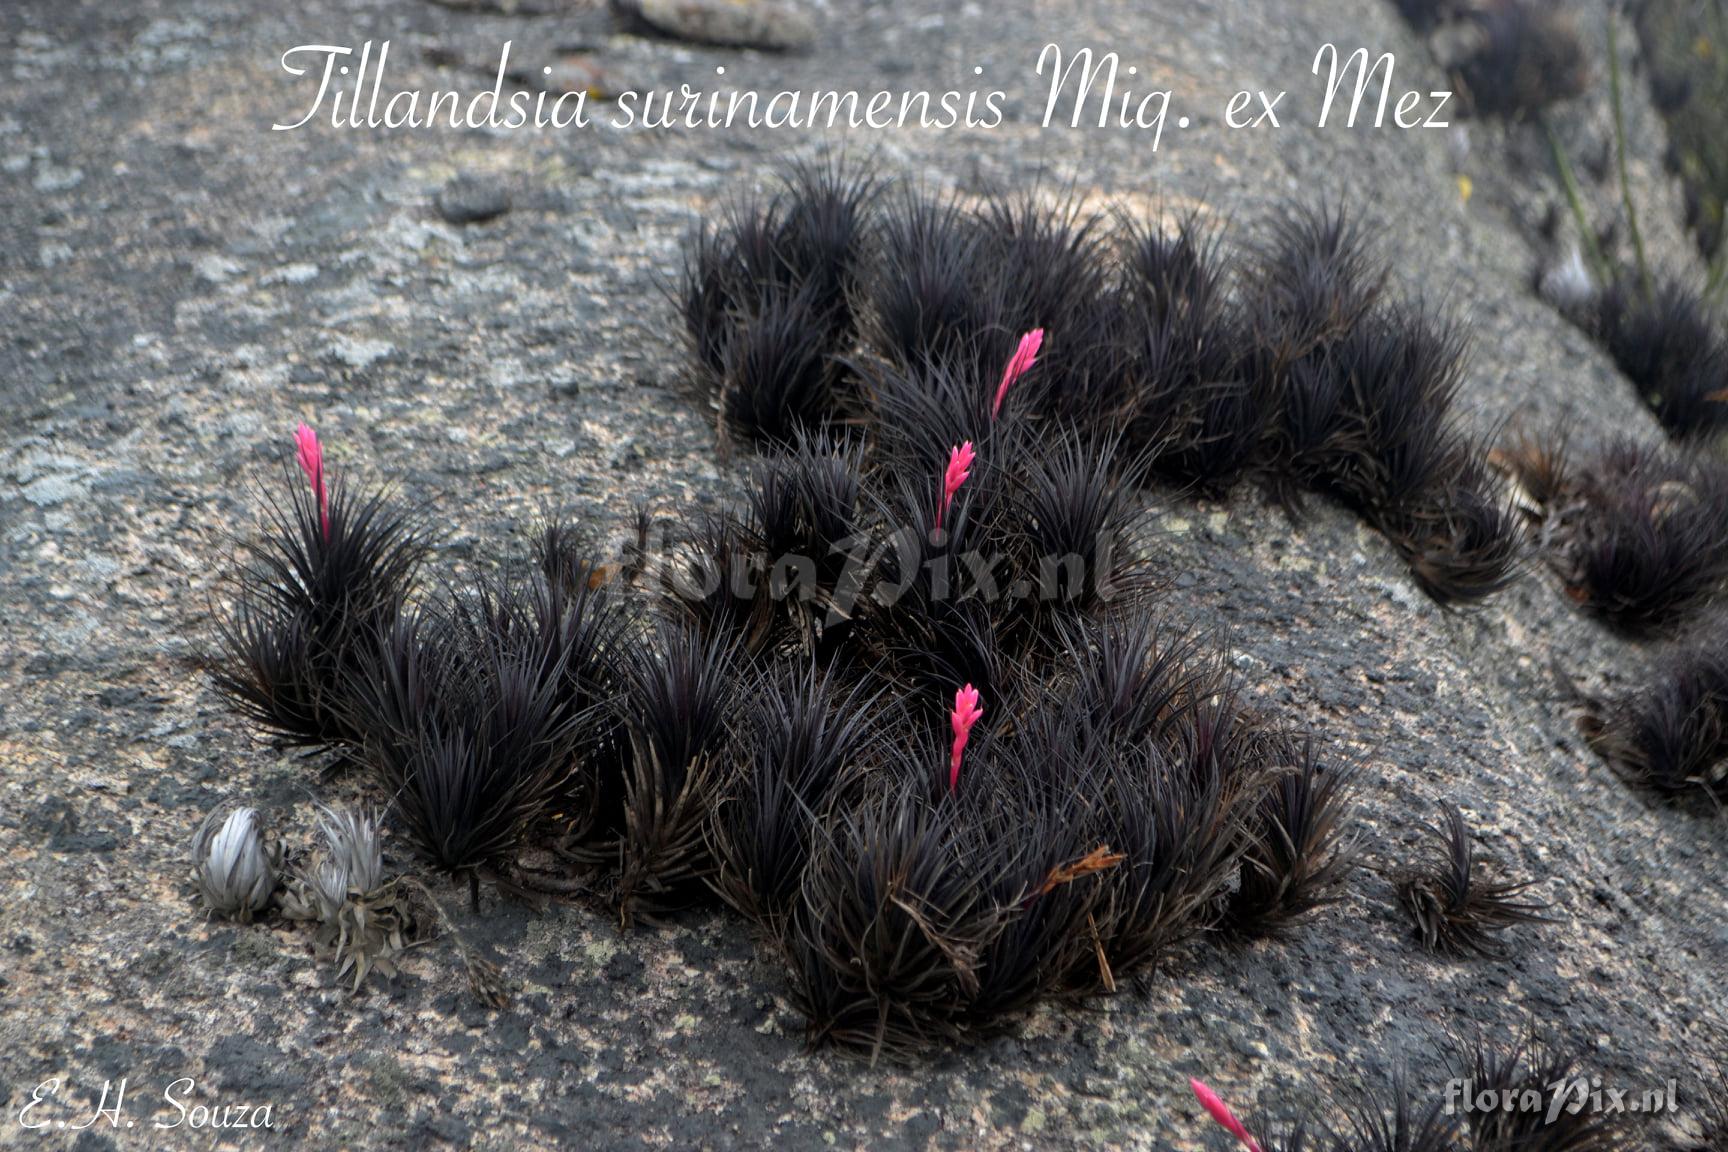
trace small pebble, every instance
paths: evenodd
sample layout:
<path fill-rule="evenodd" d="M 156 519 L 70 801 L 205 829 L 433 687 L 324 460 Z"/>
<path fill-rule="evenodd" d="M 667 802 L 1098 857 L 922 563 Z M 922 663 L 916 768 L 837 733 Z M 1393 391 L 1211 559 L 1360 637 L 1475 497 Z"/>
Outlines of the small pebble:
<path fill-rule="evenodd" d="M 511 206 L 509 194 L 503 187 L 492 181 L 468 175 L 458 175 L 445 184 L 436 196 L 436 206 L 444 219 L 453 224 L 478 223 L 498 217 L 509 211 Z"/>
<path fill-rule="evenodd" d="M 749 47 L 781 51 L 805 48 L 815 39 L 815 24 L 807 10 L 784 0 L 613 0 L 614 11 L 640 20 L 663 34 L 692 42 L 732 47 Z"/>

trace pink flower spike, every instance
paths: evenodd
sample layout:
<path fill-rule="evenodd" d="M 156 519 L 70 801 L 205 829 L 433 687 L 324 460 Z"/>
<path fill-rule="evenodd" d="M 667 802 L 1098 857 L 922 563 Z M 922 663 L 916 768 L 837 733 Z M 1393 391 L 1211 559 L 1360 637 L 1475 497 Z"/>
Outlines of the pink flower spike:
<path fill-rule="evenodd" d="M 1251 1152 L 1261 1152 L 1260 1147 L 1242 1123 L 1236 1118 L 1218 1095 L 1199 1079 L 1190 1079 L 1190 1086 L 1203 1106 L 1219 1124 L 1232 1134 Z"/>
<path fill-rule="evenodd" d="M 330 532 L 327 497 L 321 445 L 315 431 L 303 422 L 297 425 L 295 435 L 298 451 L 298 461 L 311 486 L 319 506 L 321 532 L 327 542 Z"/>
<path fill-rule="evenodd" d="M 976 455 L 972 442 L 968 441 L 952 449 L 944 477 L 942 497 L 939 504 L 935 527 L 939 530 L 946 512 L 959 488 L 968 480 Z"/>
<path fill-rule="evenodd" d="M 1035 363 L 1045 335 L 1044 329 L 1040 328 L 1025 333 L 1021 338 L 1016 350 L 1009 360 L 994 399 L 992 420 L 998 416 L 1006 395 L 1012 384 L 1028 371 Z"/>
<path fill-rule="evenodd" d="M 951 723 L 954 736 L 951 755 L 949 788 L 951 793 L 957 789 L 962 755 L 969 738 L 970 731 L 983 713 L 980 694 L 970 683 L 956 693 L 954 708 L 951 714 Z"/>

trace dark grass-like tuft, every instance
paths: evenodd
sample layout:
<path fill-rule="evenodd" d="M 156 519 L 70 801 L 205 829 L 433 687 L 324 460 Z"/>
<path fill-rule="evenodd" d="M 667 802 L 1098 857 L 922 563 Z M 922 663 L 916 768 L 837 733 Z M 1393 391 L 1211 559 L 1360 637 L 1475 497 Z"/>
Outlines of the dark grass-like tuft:
<path fill-rule="evenodd" d="M 1413 577 L 1431 597 L 1442 604 L 1480 600 L 1507 587 L 1523 572 L 1526 541 L 1522 523 L 1510 500 L 1492 493 L 1490 473 L 1483 464 L 1470 464 L 1432 496 L 1388 518 L 1382 530 L 1406 558 Z"/>
<path fill-rule="evenodd" d="M 1119 371 L 1127 383 L 1125 394 L 1098 416 L 1120 420 L 1128 443 L 1152 453 L 1154 471 L 1176 483 L 1191 484 L 1216 494 L 1247 471 L 1263 438 L 1264 411 L 1254 388 L 1245 326 L 1231 298 L 1232 266 L 1225 256 L 1220 232 L 1189 215 L 1172 230 L 1124 224 L 1120 257 L 1122 267 L 1108 341 L 1120 349 Z"/>
<path fill-rule="evenodd" d="M 899 1058 L 966 1035 L 965 1005 L 977 993 L 979 956 L 1000 927 L 1001 914 L 978 881 L 977 857 L 983 850 L 955 804 L 931 799 L 929 781 L 906 778 L 825 822 L 804 879 L 800 903 L 787 934 L 796 999 L 809 1021 L 811 1041 L 869 1053 L 873 1062 L 883 1054 Z M 932 774 L 940 770 L 942 756 L 930 745 L 927 758 Z"/>
<path fill-rule="evenodd" d="M 912 366 L 900 366 L 875 358 L 856 365 L 874 424 L 876 462 L 887 472 L 898 477 L 939 477 L 953 447 L 971 441 L 982 460 L 990 462 L 1012 461 L 1022 449 L 1028 429 L 1019 416 L 1021 396 L 1009 401 L 1000 417 L 992 418 L 993 394 L 999 380 L 965 363 L 978 355 L 975 340 L 956 351 L 951 363 L 926 361 Z"/>
<path fill-rule="evenodd" d="M 813 846 L 835 803 L 864 771 L 873 740 L 881 738 L 873 716 L 876 699 L 862 687 L 837 685 L 832 674 L 811 665 L 800 672 L 787 670 L 759 674 L 752 682 L 747 713 L 739 726 L 736 764 L 721 781 L 713 822 L 713 852 L 718 864 L 715 888 L 728 904 L 778 939 L 794 909 Z"/>
<path fill-rule="evenodd" d="M 1616 1152 L 1636 1146 L 1622 1121 L 1612 1114 L 1589 1108 L 1552 1108 L 1559 1086 L 1588 1082 L 1580 1054 L 1529 1032 L 1510 1043 L 1498 1044 L 1479 1038 L 1455 1059 L 1453 1070 L 1475 1093 L 1492 1092 L 1498 1100 L 1518 1101 L 1516 1108 L 1472 1109 L 1464 1113 L 1472 1152 Z"/>
<path fill-rule="evenodd" d="M 1116 980 L 1151 968 L 1177 944 L 1212 925 L 1217 903 L 1237 870 L 1244 839 L 1240 834 L 1244 795 L 1251 785 L 1243 765 L 1226 754 L 1214 755 L 1205 745 L 1203 716 L 1182 724 L 1183 737 L 1170 752 L 1152 739 L 1123 751 L 1099 784 L 1094 838 L 1122 856 L 1122 862 L 1102 876 L 1103 891 L 1095 917 L 1101 959 L 1095 983 L 1082 991 L 1113 990 Z"/>
<path fill-rule="evenodd" d="M 1311 737 L 1292 745 L 1283 771 L 1262 795 L 1247 820 L 1250 837 L 1238 888 L 1229 901 L 1227 913 L 1231 928 L 1245 935 L 1267 935 L 1283 929 L 1337 898 L 1354 864 L 1355 844 L 1346 831 L 1357 770 L 1354 766 L 1326 764 L 1317 754 Z"/>
<path fill-rule="evenodd" d="M 1406 509 L 1442 489 L 1470 465 L 1468 441 L 1452 418 L 1452 407 L 1461 380 L 1465 347 L 1464 331 L 1458 324 L 1421 303 L 1391 305 L 1358 325 L 1339 351 L 1350 387 L 1352 415 L 1361 427 L 1360 452 L 1334 479 L 1351 498 L 1370 510 Z"/>
<path fill-rule="evenodd" d="M 670 611 L 705 636 L 737 642 L 753 656 L 774 646 L 777 615 L 767 568 L 769 562 L 754 522 L 730 509 L 697 511 L 678 532 L 650 586 L 663 595 Z"/>
<path fill-rule="evenodd" d="M 999 927 L 979 953 L 977 989 L 968 999 L 963 1015 L 974 1030 L 990 1031 L 1019 1016 L 1045 995 L 1115 988 L 1098 921 L 1108 904 L 1108 876 L 1127 859 L 1102 839 L 1094 817 L 1099 767 L 1111 751 L 1075 717 L 1051 710 L 1027 716 L 1012 741 L 995 740 L 964 766 L 957 795 L 979 837 L 979 857 L 974 868 L 999 913 Z"/>
<path fill-rule="evenodd" d="M 1673 626 L 1720 597 L 1728 577 L 1728 468 L 1706 454 L 1661 444 L 1649 445 L 1623 436 L 1582 462 L 1528 442 L 1511 453 L 1512 466 L 1532 499 L 1540 492 L 1548 501 L 1537 507 L 1552 560 L 1575 602 L 1627 631 L 1646 631 Z"/>
<path fill-rule="evenodd" d="M 782 209 L 778 202 L 750 198 L 732 205 L 717 228 L 711 229 L 705 221 L 696 228 L 686 246 L 684 267 L 677 297 L 692 358 L 699 370 L 718 375 L 723 366 L 723 355 L 737 327 L 755 311 L 761 299 L 771 290 L 792 288 L 794 278 L 782 259 L 780 237 Z"/>
<path fill-rule="evenodd" d="M 705 510 L 690 517 L 652 584 L 679 613 L 705 634 L 735 636 L 749 653 L 800 652 L 826 662 L 846 645 L 864 578 L 861 452 L 855 441 L 799 432 L 788 446 L 753 460 L 743 509 Z"/>
<path fill-rule="evenodd" d="M 1229 675 L 1219 653 L 1193 632 L 1166 625 L 1151 613 L 1131 613 L 1124 617 L 1084 623 L 1066 632 L 1064 663 L 1073 670 L 1071 697 L 1096 727 L 1124 747 L 1149 740 L 1168 748 L 1178 736 L 1180 718 L 1197 701 L 1228 693 Z"/>
<path fill-rule="evenodd" d="M 824 662 L 846 646 L 862 580 L 861 568 L 864 460 L 861 441 L 842 435 L 801 433 L 783 450 L 760 459 L 753 468 L 748 493 L 754 537 L 763 554 L 769 597 L 775 602 L 783 644 L 791 644 Z"/>
<path fill-rule="evenodd" d="M 1469 20 L 1475 41 L 1473 50 L 1457 65 L 1471 106 L 1478 115 L 1511 118 L 1535 116 L 1551 105 L 1579 96 L 1587 90 L 1591 79 L 1588 57 L 1571 17 L 1545 0 L 1487 0 L 1470 11 Z"/>
<path fill-rule="evenodd" d="M 1073 199 L 1046 204 L 1034 190 L 1023 194 L 992 197 L 975 213 L 980 234 L 978 281 L 981 298 L 998 306 L 991 328 L 979 332 L 983 338 L 974 351 L 973 362 L 983 370 L 998 369 L 1010 357 L 1021 334 L 1038 328 L 1052 334 L 1068 362 L 1084 357 L 1103 333 L 1098 324 L 1107 281 L 1102 222 Z M 1020 388 L 1036 388 L 1037 380 L 1028 379 Z"/>
<path fill-rule="evenodd" d="M 770 290 L 762 296 L 752 314 L 737 323 L 721 348 L 719 368 L 711 383 L 723 430 L 733 438 L 766 445 L 782 445 L 792 442 L 800 433 L 843 418 L 848 408 L 848 392 L 828 329 L 832 316 L 822 306 L 817 286 L 807 284 L 800 287 Z"/>
<path fill-rule="evenodd" d="M 829 319 L 831 336 L 836 345 L 848 342 L 853 330 L 853 308 L 875 208 L 884 187 L 876 171 L 869 164 L 834 157 L 796 165 L 788 176 L 783 209 L 779 217 L 779 256 L 794 278 L 814 294 L 816 310 Z"/>
<path fill-rule="evenodd" d="M 1516 883 L 1486 879 L 1474 851 L 1470 833 L 1456 805 L 1444 804 L 1444 826 L 1431 828 L 1442 849 L 1430 867 L 1408 873 L 1399 884 L 1400 897 L 1415 923 L 1417 939 L 1427 950 L 1453 957 L 1498 955 L 1503 950 L 1498 935 L 1514 925 L 1542 922 L 1546 904 L 1519 898 L 1533 882 Z"/>
<path fill-rule="evenodd" d="M 573 653 L 556 590 L 541 582 L 484 581 L 438 608 L 413 610 L 376 638 L 353 681 L 356 729 L 362 734 L 360 757 L 392 800 L 423 857 L 443 871 L 468 875 L 508 872 L 530 829 L 544 820 L 578 768 L 577 751 L 588 716 L 568 682 Z"/>
<path fill-rule="evenodd" d="M 1667 651 L 1659 659 L 1653 675 L 1639 691 L 1593 705 L 1583 724 L 1594 748 L 1629 780 L 1661 796 L 1676 798 L 1699 796 L 1717 807 L 1728 801 L 1728 628 L 1716 619 L 1684 646 Z"/>
<path fill-rule="evenodd" d="M 1349 1110 L 1347 1126 L 1332 1140 L 1331 1152 L 1463 1152 L 1464 1146 L 1457 1119 L 1446 1114 L 1444 1099 L 1437 1100 L 1426 1106 L 1418 1105 L 1406 1075 L 1400 1074 L 1386 1093 L 1362 1092 L 1357 1104 Z"/>
<path fill-rule="evenodd" d="M 986 237 L 976 218 L 954 199 L 909 189 L 887 199 L 883 209 L 878 257 L 865 288 L 869 303 L 865 332 L 878 352 L 903 369 L 933 364 L 955 367 L 976 362 L 976 343 L 981 334 L 998 331 L 1003 302 L 987 293 L 979 274 L 986 259 Z"/>
<path fill-rule="evenodd" d="M 661 622 L 646 643 L 633 651 L 628 668 L 628 690 L 621 705 L 633 750 L 624 790 L 622 827 L 617 846 L 616 897 L 623 923 L 680 908 L 699 897 L 715 868 L 705 828 L 717 798 L 728 749 L 727 712 L 732 705 L 741 656 L 735 638 L 722 634 L 703 634 L 681 622 Z"/>
<path fill-rule="evenodd" d="M 1707 437 L 1728 429 L 1728 341 L 1723 336 L 1720 320 L 1700 291 L 1675 280 L 1660 281 L 1648 295 L 1641 286 L 1623 279 L 1602 294 L 1598 303 L 1597 330 L 1601 340 L 1621 370 L 1632 381 L 1641 398 L 1672 436 Z"/>
<path fill-rule="evenodd" d="M 1015 517 L 1025 538 L 1017 559 L 1023 567 L 1016 580 L 1030 589 L 1029 602 L 1039 615 L 1049 616 L 1097 610 L 1109 605 L 1124 608 L 1150 592 L 1153 583 L 1143 556 L 1149 506 L 1140 491 L 1149 460 L 1125 451 L 1115 438 L 1085 437 L 1072 429 L 1045 433 L 1027 453 L 1023 471 L 1015 476 Z"/>
<path fill-rule="evenodd" d="M 1322 1091 L 1316 1100 L 1297 1107 L 1290 1116 L 1250 1120 L 1246 1126 L 1263 1152 L 1467 1152 L 1475 1152 L 1457 1118 L 1448 1114 L 1444 1097 L 1425 1106 L 1419 1103 L 1405 1071 L 1395 1075 L 1390 1085 L 1368 1086 L 1358 1081 L 1337 1092 Z"/>
<path fill-rule="evenodd" d="M 565 837 L 578 839 L 594 835 L 602 825 L 615 824 L 630 758 L 629 737 L 618 707 L 627 689 L 628 662 L 640 613 L 612 582 L 613 569 L 594 560 L 591 543 L 570 526 L 556 521 L 546 524 L 533 541 L 534 555 L 547 586 L 545 594 L 530 601 L 536 614 L 534 618 L 500 625 L 526 631 L 528 642 L 540 644 L 563 671 L 557 687 L 564 707 L 584 718 L 578 765 L 558 814 Z M 639 524 L 639 534 L 646 535 L 647 525 Z"/>
<path fill-rule="evenodd" d="M 836 357 L 847 352 L 854 333 L 853 306 L 879 183 L 870 167 L 830 160 L 794 168 L 783 190 L 768 199 L 745 199 L 733 207 L 716 230 L 701 225 L 689 240 L 678 298 L 693 363 L 719 409 L 723 430 L 733 438 L 760 443 L 787 443 L 800 425 L 813 428 L 843 412 L 847 393 Z"/>
<path fill-rule="evenodd" d="M 233 589 L 234 605 L 228 614 L 218 613 L 216 647 L 204 662 L 216 686 L 245 717 L 289 743 L 307 745 L 352 743 L 358 737 L 350 722 L 348 688 L 360 653 L 375 632 L 389 629 L 403 609 L 430 546 L 426 526 L 382 490 L 356 492 L 338 477 L 329 487 L 327 532 L 313 490 L 297 476 L 284 473 L 287 495 L 266 495 L 264 535 L 247 546 Z"/>
<path fill-rule="evenodd" d="M 1019 602 L 1005 596 L 999 567 L 987 563 L 1010 533 L 1003 525 L 1013 517 L 1004 475 L 981 459 L 937 528 L 940 472 L 924 477 L 898 474 L 884 481 L 883 491 L 871 492 L 873 533 L 869 581 L 857 605 L 861 645 L 876 661 L 879 669 L 914 697 L 937 707 L 963 685 L 971 682 L 989 699 L 1008 699 L 1015 679 L 1014 638 L 1001 624 L 1018 616 Z"/>
<path fill-rule="evenodd" d="M 1217 902 L 1236 873 L 1247 844 L 1250 799 L 1269 785 L 1273 751 L 1260 724 L 1239 705 L 1237 689 L 1220 654 L 1191 634 L 1165 628 L 1146 615 L 1088 627 L 1069 633 L 1067 661 L 1077 670 L 1068 705 L 1087 721 L 1081 730 L 1099 741 L 1095 840 L 1125 857 L 1122 864 L 1101 877 L 1105 901 L 1096 918 L 1106 987 L 1110 972 L 1130 973 L 1150 966 L 1173 945 L 1213 922 Z"/>
<path fill-rule="evenodd" d="M 1267 241 L 1256 251 L 1249 267 L 1250 319 L 1265 362 L 1261 371 L 1273 377 L 1298 359 L 1344 337 L 1381 301 L 1389 273 L 1386 263 L 1374 252 L 1360 223 L 1341 205 L 1321 205 L 1294 210 L 1277 220 Z"/>
<path fill-rule="evenodd" d="M 1184 310 L 1203 313 L 1220 305 L 1230 291 L 1232 268 L 1223 248 L 1223 231 L 1192 212 L 1180 217 L 1173 228 L 1138 223 L 1130 218 L 1120 224 L 1120 290 L 1137 307 L 1158 318 Z"/>
<path fill-rule="evenodd" d="M 1441 603 L 1478 600 L 1507 586 L 1520 571 L 1523 537 L 1509 502 L 1494 496 L 1484 452 L 1463 429 L 1454 412 L 1467 347 L 1462 327 L 1441 312 L 1419 302 L 1379 303 L 1352 316 L 1344 303 L 1321 315 L 1343 315 L 1326 335 L 1326 324 L 1311 321 L 1307 328 L 1323 334 L 1281 368 L 1282 352 L 1265 351 L 1263 388 L 1278 398 L 1280 413 L 1270 434 L 1274 492 L 1290 507 L 1299 505 L 1298 487 L 1330 492 L 1374 522 L 1402 554 L 1424 590 Z M 1297 327 L 1289 327 L 1283 343 L 1287 348 L 1303 348 Z"/>

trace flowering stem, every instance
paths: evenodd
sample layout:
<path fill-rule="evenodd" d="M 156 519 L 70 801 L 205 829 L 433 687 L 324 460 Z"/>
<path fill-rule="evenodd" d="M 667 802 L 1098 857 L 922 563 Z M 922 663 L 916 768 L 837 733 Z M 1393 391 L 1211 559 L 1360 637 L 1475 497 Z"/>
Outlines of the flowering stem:
<path fill-rule="evenodd" d="M 1211 1116 L 1251 1152 L 1261 1152 L 1261 1148 L 1243 1124 L 1236 1118 L 1218 1095 L 1199 1079 L 1190 1079 L 1190 1085 L 1196 1096 Z"/>
<path fill-rule="evenodd" d="M 943 480 L 942 492 L 937 509 L 935 528 L 940 531 L 945 514 L 959 488 L 968 480 L 976 455 L 972 442 L 968 441 L 952 449 Z"/>
<path fill-rule="evenodd" d="M 954 793 L 957 789 L 963 752 L 969 740 L 970 731 L 982 714 L 981 695 L 975 687 L 969 683 L 956 693 L 954 706 L 951 715 L 951 725 L 954 737 L 951 750 L 949 784 L 950 794 Z"/>
<path fill-rule="evenodd" d="M 1005 398 L 1011 386 L 1034 365 L 1045 335 L 1044 329 L 1040 328 L 1026 333 L 1021 337 L 1017 347 L 1006 366 L 994 399 L 992 410 L 992 421 L 998 416 Z"/>
<path fill-rule="evenodd" d="M 330 535 L 330 524 L 321 445 L 315 431 L 308 425 L 301 423 L 296 428 L 296 437 L 299 465 L 307 477 L 318 505 L 321 535 L 327 543 Z"/>

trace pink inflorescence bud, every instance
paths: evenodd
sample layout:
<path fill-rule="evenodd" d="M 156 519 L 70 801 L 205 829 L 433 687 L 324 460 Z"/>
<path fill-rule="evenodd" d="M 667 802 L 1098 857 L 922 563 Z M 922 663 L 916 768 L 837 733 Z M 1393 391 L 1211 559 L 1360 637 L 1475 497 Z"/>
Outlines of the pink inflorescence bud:
<path fill-rule="evenodd" d="M 939 503 L 935 527 L 940 530 L 945 515 L 955 495 L 968 478 L 976 456 L 972 442 L 968 441 L 952 449 L 943 480 L 942 495 Z"/>
<path fill-rule="evenodd" d="M 1243 1124 L 1239 1121 L 1216 1093 L 1200 1080 L 1191 1078 L 1190 1086 L 1201 1103 L 1216 1121 L 1252 1152 L 1261 1152 L 1260 1147 Z"/>
<path fill-rule="evenodd" d="M 951 754 L 949 786 L 950 792 L 954 792 L 957 788 L 963 752 L 968 742 L 971 729 L 983 713 L 980 693 L 973 685 L 968 684 L 956 692 L 954 707 L 951 713 L 951 723 L 954 736 Z"/>
<path fill-rule="evenodd" d="M 1016 350 L 1007 363 L 993 403 L 992 420 L 997 417 L 1010 387 L 1035 364 L 1046 331 L 1040 328 L 1026 333 L 1021 337 Z"/>
<path fill-rule="evenodd" d="M 330 530 L 327 495 L 321 445 L 315 431 L 303 422 L 297 426 L 295 435 L 298 449 L 298 462 L 308 479 L 318 504 L 321 533 L 324 539 L 328 542 Z"/>

